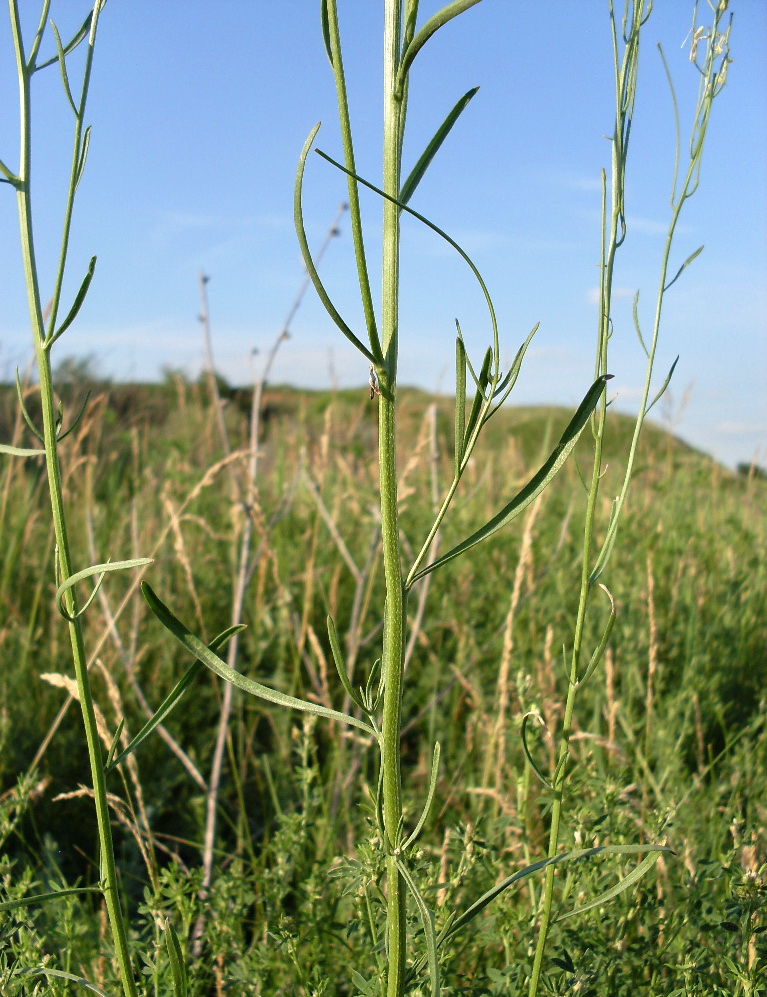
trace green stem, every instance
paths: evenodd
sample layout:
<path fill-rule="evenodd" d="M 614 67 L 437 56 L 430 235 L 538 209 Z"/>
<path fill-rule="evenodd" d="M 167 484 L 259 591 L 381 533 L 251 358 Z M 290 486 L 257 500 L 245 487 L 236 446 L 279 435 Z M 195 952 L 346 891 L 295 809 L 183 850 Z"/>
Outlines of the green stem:
<path fill-rule="evenodd" d="M 39 377 L 46 464 L 59 572 L 64 580 L 72 575 L 72 566 L 56 437 L 58 429 L 52 381 L 50 351 L 46 346 L 34 244 L 31 199 L 31 120 L 30 81 L 33 68 L 26 63 L 16 0 L 9 0 L 10 13 L 20 90 L 20 116 L 21 132 L 17 198 L 24 274 Z M 71 618 L 68 625 L 91 770 L 100 847 L 101 887 L 108 913 L 125 997 L 138 997 L 130 962 L 125 922 L 120 903 L 103 760 L 87 666 L 82 627 L 74 587 L 70 587 L 63 595 L 67 615 Z M 66 214 L 70 218 L 75 189 L 70 185 Z M 81 108 L 86 104 L 84 92 Z M 95 22 L 90 42 L 95 34 Z M 94 9 L 94 23 L 98 13 Z"/>
<path fill-rule="evenodd" d="M 383 200 L 382 307 L 381 311 L 383 364 L 377 372 L 380 390 L 379 407 L 379 462 L 382 527 L 382 548 L 386 593 L 382 671 L 384 690 L 382 728 L 383 816 L 386 841 L 387 897 L 386 935 L 387 947 L 387 997 L 400 997 L 404 991 L 405 956 L 406 952 L 405 882 L 398 868 L 395 856 L 402 817 L 400 743 L 404 648 L 405 598 L 400 560 L 397 493 L 396 448 L 396 393 L 399 293 L 399 209 L 393 201 Z M 383 191 L 396 198 L 399 192 L 403 121 L 405 108 L 404 98 L 396 96 L 395 87 L 400 55 L 401 25 L 401 0 L 386 0 L 384 42 L 384 100 Z"/>

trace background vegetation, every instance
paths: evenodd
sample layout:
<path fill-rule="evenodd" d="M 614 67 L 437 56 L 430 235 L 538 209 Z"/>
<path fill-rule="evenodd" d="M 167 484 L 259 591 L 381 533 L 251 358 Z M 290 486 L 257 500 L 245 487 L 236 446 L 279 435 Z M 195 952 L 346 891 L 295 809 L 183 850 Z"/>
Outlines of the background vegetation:
<path fill-rule="evenodd" d="M 766 993 L 767 855 L 765 503 L 767 483 L 759 473 L 732 474 L 655 427 L 647 427 L 611 574 L 618 615 L 602 671 L 582 692 L 563 847 L 665 841 L 673 848 L 639 884 L 596 912 L 554 924 L 543 981 L 549 992 L 602 995 Z M 357 804 L 359 778 L 374 789 L 373 756 L 353 729 L 303 718 L 235 692 L 208 917 L 197 940 L 205 790 L 219 713 L 221 682 L 206 673 L 157 736 L 142 744 L 113 801 L 116 847 L 137 950 L 146 960 L 148 994 L 171 992 L 162 928 L 168 915 L 191 952 L 189 994 L 357 994 L 375 967 L 366 926 L 381 859 L 370 814 Z M 465 906 L 504 877 L 545 854 L 549 799 L 525 762 L 519 730 L 522 715 L 535 709 L 554 730 L 567 684 L 560 650 L 574 618 L 588 444 L 584 437 L 571 460 L 520 523 L 430 578 L 424 620 L 412 600 L 414 643 L 406 686 L 404 750 L 411 820 L 427 790 L 431 743 L 443 745 L 436 803 L 414 861 L 437 917 L 449 906 Z M 380 637 L 380 560 L 375 453 L 377 410 L 365 391 L 313 394 L 272 387 L 264 398 L 253 569 L 245 600 L 239 669 L 273 687 L 341 709 L 324 620 L 332 613 L 351 668 L 366 675 Z M 99 563 L 113 550 L 156 558 L 145 576 L 207 640 L 229 626 L 242 514 L 234 482 L 246 474 L 249 396 L 220 383 L 232 456 L 225 456 L 208 386 L 169 374 L 162 386 L 93 384 L 82 424 L 60 446 L 74 545 Z M 0 845 L 0 902 L 99 880 L 93 804 L 79 784 L 88 763 L 77 713 L 66 706 L 71 665 L 53 597 L 53 539 L 41 464 L 3 459 L 0 471 Z M 122 599 L 138 582 L 137 572 L 109 576 L 84 621 L 93 677 L 110 734 L 121 714 L 134 735 L 190 664 L 139 598 Z M 115 993 L 119 988 L 101 901 L 96 892 L 0 913 L 0 993 L 71 994 L 70 983 L 11 976 L 10 967 L 57 966 Z M 443 534 L 444 550 L 485 520 L 550 450 L 570 415 L 558 410 L 502 409 L 490 423 L 466 474 L 463 496 Z M 515 993 L 530 968 L 540 881 L 530 878 L 490 906 L 444 961 L 443 993 Z M 405 538 L 424 535 L 433 516 L 428 496 L 452 474 L 452 417 L 449 401 L 400 392 L 402 530 Z M 557 878 L 556 911 L 563 912 L 606 890 L 636 862 L 611 859 L 588 862 Z M 615 493 L 631 423 L 613 415 L 606 434 L 607 496 Z M 23 433 L 13 386 L 0 391 L 0 438 L 19 444 Z M 61 389 L 66 412 L 74 416 L 84 398 L 88 371 L 75 370 Z M 548 767 L 553 746 L 542 726 L 531 749 Z M 597 644 L 604 622 L 594 613 L 587 646 Z M 603 531 L 610 514 L 606 497 L 598 510 Z M 35 389 L 27 390 L 27 409 L 34 415 Z"/>

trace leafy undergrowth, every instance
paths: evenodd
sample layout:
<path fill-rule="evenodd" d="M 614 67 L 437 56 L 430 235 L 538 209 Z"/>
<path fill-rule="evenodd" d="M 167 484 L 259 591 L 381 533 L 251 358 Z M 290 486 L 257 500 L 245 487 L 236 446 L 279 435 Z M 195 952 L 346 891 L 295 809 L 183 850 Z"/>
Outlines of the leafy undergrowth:
<path fill-rule="evenodd" d="M 639 884 L 586 914 L 559 920 L 552 929 L 545 983 L 553 995 L 702 995 L 763 993 L 767 947 L 767 824 L 765 482 L 760 475 L 733 475 L 653 426 L 647 429 L 628 510 L 607 575 L 619 612 L 606 657 L 579 699 L 564 848 L 661 842 L 673 848 Z M 383 859 L 374 818 L 360 801 L 358 785 L 375 786 L 374 756 L 362 738 L 237 695 L 222 796 L 214 882 L 208 897 L 199 896 L 205 793 L 193 773 L 207 778 L 220 703 L 219 681 L 205 673 L 166 722 L 167 739 L 155 736 L 140 746 L 133 769 L 110 777 L 118 858 L 148 995 L 172 992 L 163 924 L 170 917 L 189 955 L 190 995 L 357 994 L 376 983 L 383 942 L 377 895 Z M 549 795 L 525 760 L 520 733 L 522 715 L 535 710 L 542 720 L 528 746 L 544 774 L 553 762 L 549 732 L 561 718 L 566 679 L 561 656 L 577 599 L 583 501 L 578 449 L 533 513 L 431 579 L 422 623 L 416 594 L 409 609 L 416 636 L 405 690 L 403 747 L 410 820 L 415 823 L 428 786 L 431 744 L 440 741 L 442 757 L 435 799 L 414 871 L 439 928 L 504 877 L 545 856 Z M 275 387 L 267 392 L 258 482 L 256 558 L 245 604 L 248 629 L 240 640 L 239 668 L 265 684 L 340 709 L 343 699 L 331 662 L 325 617 L 332 613 L 349 659 L 365 674 L 377 653 L 382 591 L 375 502 L 376 410 L 363 391 L 313 394 Z M 230 473 L 240 474 L 239 458 L 223 461 L 205 387 L 170 376 L 162 386 L 94 385 L 83 423 L 62 447 L 75 548 L 93 561 L 152 555 L 147 580 L 190 627 L 207 639 L 227 628 L 240 508 Z M 98 881 L 98 857 L 78 710 L 71 707 L 48 738 L 68 693 L 66 632 L 53 606 L 52 537 L 39 465 L 5 461 L 0 472 L 0 652 L 4 664 L 0 686 L 0 902 Z M 86 615 L 87 647 L 98 648 L 91 670 L 109 732 L 123 716 L 134 735 L 189 665 L 136 596 L 122 606 L 133 577 L 112 575 Z M 104 914 L 88 892 L 0 913 L 0 994 L 72 994 L 63 979 L 18 975 L 21 969 L 48 967 L 89 979 L 109 994 L 119 991 Z M 443 994 L 522 994 L 532 958 L 540 880 L 530 876 L 508 891 L 445 949 Z M 442 549 L 457 543 L 504 504 L 555 442 L 569 414 L 562 410 L 504 409 L 495 416 L 467 474 Z M 449 406 L 415 391 L 401 392 L 403 534 L 417 550 L 429 525 L 433 474 L 445 485 L 451 467 Z M 563 866 L 557 881 L 557 915 L 564 915 L 611 888 L 638 860 L 610 856 Z M 605 530 L 630 424 L 616 415 L 610 426 L 599 516 Z M 234 448 L 246 448 L 247 393 L 226 390 L 226 415 Z M 13 389 L 0 389 L 2 437 L 14 439 Z M 64 391 L 64 404 L 76 411 L 84 388 L 77 380 Z M 590 646 L 598 641 L 605 619 L 592 615 Z M 410 931 L 422 931 L 414 908 Z"/>

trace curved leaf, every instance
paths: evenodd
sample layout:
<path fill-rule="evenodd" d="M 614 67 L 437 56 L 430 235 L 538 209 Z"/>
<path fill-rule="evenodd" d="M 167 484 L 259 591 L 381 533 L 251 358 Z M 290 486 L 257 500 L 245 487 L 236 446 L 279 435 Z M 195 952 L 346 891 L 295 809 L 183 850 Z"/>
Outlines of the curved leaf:
<path fill-rule="evenodd" d="M 450 937 L 472 920 L 497 897 L 512 885 L 551 865 L 576 861 L 601 855 L 616 854 L 636 854 L 646 852 L 664 852 L 673 853 L 672 849 L 666 846 L 652 845 L 610 845 L 608 846 L 597 846 L 561 854 L 533 863 L 503 880 L 482 896 L 464 912 L 447 925 L 440 934 L 438 944 Z"/>
<path fill-rule="evenodd" d="M 7 911 L 21 907 L 31 906 L 58 899 L 62 897 L 84 893 L 102 893 L 99 887 L 83 887 L 81 888 L 70 888 L 54 892 L 39 894 L 17 900 L 0 903 L 0 912 Z"/>
<path fill-rule="evenodd" d="M 436 742 L 434 747 L 429 786 L 425 803 L 421 816 L 414 830 L 407 839 L 402 847 L 403 851 L 408 849 L 418 838 L 430 811 L 433 801 L 439 769 L 439 763 L 441 750 L 439 742 Z"/>
<path fill-rule="evenodd" d="M 196 658 L 182 677 L 166 697 L 150 719 L 144 725 L 124 750 L 113 760 L 108 760 L 104 770 L 107 775 L 124 761 L 126 757 L 137 749 L 156 728 L 162 724 L 178 703 L 197 676 L 204 669 L 204 664 Z M 211 641 L 209 645 L 210 650 L 216 652 L 222 649 L 234 635 L 247 629 L 246 624 L 239 624 L 224 631 Z"/>
<path fill-rule="evenodd" d="M 602 375 L 592 385 L 549 458 L 532 478 L 496 516 L 464 541 L 415 574 L 410 580 L 410 584 L 471 548 L 491 535 L 515 518 L 540 494 L 562 467 L 576 443 L 599 399 L 605 387 L 606 382 L 613 375 Z"/>
<path fill-rule="evenodd" d="M 141 582 L 141 591 L 150 608 L 160 621 L 184 647 L 208 668 L 221 678 L 247 693 L 275 704 L 324 717 L 354 726 L 377 739 L 377 734 L 369 724 L 352 716 L 277 691 L 261 684 L 233 670 L 177 619 L 146 582 Z"/>
<path fill-rule="evenodd" d="M 18 976 L 27 975 L 33 976 L 38 975 L 63 979 L 83 987 L 99 995 L 99 997 L 110 997 L 104 991 L 94 984 L 85 979 L 64 971 L 47 968 L 41 968 L 39 969 L 25 969 L 13 974 Z"/>
<path fill-rule="evenodd" d="M 352 331 L 339 314 L 332 302 L 319 276 L 310 251 L 304 225 L 302 202 L 303 181 L 308 153 L 320 127 L 319 122 L 311 131 L 304 145 L 299 160 L 294 190 L 294 223 L 306 270 L 324 307 L 339 329 L 354 346 L 374 365 L 380 362 L 382 358 L 376 358 L 371 351 Z"/>
<path fill-rule="evenodd" d="M 527 712 L 522 719 L 521 732 L 521 738 L 524 752 L 527 760 L 530 766 L 542 784 L 550 791 L 554 791 L 554 788 L 549 780 L 545 776 L 534 760 L 527 744 L 527 724 L 531 717 L 534 717 L 542 726 L 546 726 L 545 722 L 541 716 L 535 712 Z"/>
<path fill-rule="evenodd" d="M 583 675 L 577 682 L 578 687 L 584 684 L 590 677 L 598 666 L 601 660 L 608 642 L 616 619 L 616 609 L 614 600 L 609 590 L 606 586 L 600 583 L 599 587 L 605 592 L 610 602 L 611 609 L 609 618 L 601 639 L 594 652 L 587 668 Z"/>
<path fill-rule="evenodd" d="M 429 19 L 416 34 L 403 54 L 398 70 L 397 79 L 397 89 L 401 91 L 407 74 L 417 54 L 430 38 L 446 23 L 481 1 L 479 0 L 453 0 Z"/>
<path fill-rule="evenodd" d="M 81 308 L 86 296 L 94 275 L 97 257 L 93 256 L 90 261 L 88 270 L 81 284 L 72 306 L 66 317 L 57 330 L 50 335 L 46 340 L 45 347 L 48 348 L 66 331 L 75 319 Z M 84 151 L 83 158 L 83 166 L 84 164 Z"/>
<path fill-rule="evenodd" d="M 465 94 L 455 105 L 449 113 L 425 149 L 400 189 L 399 200 L 403 205 L 407 204 L 429 167 L 436 154 L 463 111 L 478 91 L 480 87 L 474 87 Z"/>
<path fill-rule="evenodd" d="M 5 444 L 0 444 L 0 453 L 6 454 L 10 456 L 26 457 L 35 456 L 43 456 L 46 452 L 42 449 L 20 448 Z"/>
<path fill-rule="evenodd" d="M 348 675 L 342 653 L 335 624 L 331 616 L 327 616 L 327 626 L 329 639 L 334 663 L 343 687 L 352 702 L 365 712 L 368 712 L 360 697 L 354 690 Z"/>
<path fill-rule="evenodd" d="M 60 584 L 54 596 L 62 615 L 69 620 L 73 619 L 66 611 L 63 605 L 62 598 L 65 592 L 77 583 L 97 574 L 101 575 L 96 584 L 93 591 L 84 606 L 79 609 L 76 616 L 82 615 L 89 606 L 96 594 L 106 573 L 121 570 L 125 570 L 143 566 L 153 563 L 153 558 L 138 558 L 129 560 L 96 564 L 75 573 Z"/>
<path fill-rule="evenodd" d="M 648 854 L 636 868 L 613 887 L 586 904 L 569 911 L 555 918 L 553 923 L 555 923 L 585 912 L 609 902 L 644 876 L 652 867 L 660 856 L 661 851 L 673 852 L 671 848 L 660 846 L 655 846 L 655 850 Z"/>
<path fill-rule="evenodd" d="M 409 871 L 400 858 L 395 858 L 396 865 L 414 898 L 423 929 L 427 947 L 427 953 L 432 997 L 440 997 L 440 982 L 439 965 L 437 957 L 437 941 L 432 914 L 426 905 L 411 876 Z"/>

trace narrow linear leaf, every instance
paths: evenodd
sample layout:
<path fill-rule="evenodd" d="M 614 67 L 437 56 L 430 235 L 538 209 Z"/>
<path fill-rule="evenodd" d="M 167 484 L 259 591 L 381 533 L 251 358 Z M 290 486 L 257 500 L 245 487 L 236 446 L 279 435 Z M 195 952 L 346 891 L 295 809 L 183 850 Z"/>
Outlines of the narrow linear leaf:
<path fill-rule="evenodd" d="M 326 53 L 332 69 L 334 67 L 332 53 L 330 30 L 330 26 L 327 0 L 321 0 L 320 7 L 321 30 Z"/>
<path fill-rule="evenodd" d="M 150 608 L 160 621 L 184 647 L 207 667 L 221 678 L 248 693 L 272 703 L 327 718 L 354 726 L 377 739 L 377 734 L 369 724 L 352 716 L 303 700 L 287 695 L 265 686 L 232 669 L 176 618 L 166 605 L 162 602 L 146 582 L 141 582 L 141 591 Z"/>
<path fill-rule="evenodd" d="M 436 742 L 434 746 L 429 786 L 425 803 L 421 816 L 415 828 L 403 845 L 403 851 L 408 849 L 417 840 L 426 821 L 432 805 L 436 788 L 441 750 L 439 742 Z"/>
<path fill-rule="evenodd" d="M 456 382 L 455 405 L 454 456 L 454 476 L 459 477 L 464 451 L 465 411 L 466 405 L 466 383 L 467 361 L 466 351 L 461 337 L 459 334 L 456 338 Z"/>
<path fill-rule="evenodd" d="M 459 117 L 479 90 L 478 86 L 467 92 L 455 105 L 449 113 L 429 143 L 402 186 L 399 195 L 399 199 L 402 204 L 407 204 L 427 171 L 436 154 L 455 124 Z"/>
<path fill-rule="evenodd" d="M 598 579 L 604 571 L 608 563 L 613 550 L 617 533 L 617 520 L 620 510 L 619 498 L 617 496 L 613 501 L 610 517 L 603 545 L 600 551 L 589 579 L 589 586 L 593 585 Z"/>
<path fill-rule="evenodd" d="M 432 997 L 440 997 L 440 980 L 439 965 L 437 957 L 437 942 L 432 913 L 426 905 L 412 878 L 408 869 L 400 859 L 396 858 L 396 864 L 399 871 L 406 883 L 414 898 L 423 929 L 426 942 L 431 991 Z"/>
<path fill-rule="evenodd" d="M 72 425 L 68 429 L 57 436 L 57 443 L 61 442 L 75 430 L 79 424 L 83 416 L 91 396 L 91 392 L 89 389 L 86 394 L 77 415 L 73 421 Z"/>
<path fill-rule="evenodd" d="M 675 276 L 663 288 L 664 294 L 677 281 L 685 269 L 702 253 L 704 247 L 702 244 L 698 249 L 691 254 L 680 267 Z"/>
<path fill-rule="evenodd" d="M 610 637 L 616 618 L 616 609 L 614 600 L 609 590 L 606 586 L 600 583 L 599 587 L 605 592 L 610 602 L 610 615 L 601 639 L 594 652 L 587 668 L 582 677 L 578 680 L 577 685 L 579 688 L 586 683 L 598 666 L 601 660 Z"/>
<path fill-rule="evenodd" d="M 0 912 L 9 911 L 18 908 L 37 905 L 51 901 L 57 900 L 63 897 L 85 893 L 102 893 L 99 887 L 83 887 L 81 888 L 71 888 L 49 893 L 38 894 L 21 899 L 0 903 Z"/>
<path fill-rule="evenodd" d="M 331 616 L 327 616 L 327 626 L 329 639 L 334 663 L 343 687 L 352 702 L 365 712 L 368 712 L 360 697 L 354 690 L 349 678 L 341 649 L 335 624 Z"/>
<path fill-rule="evenodd" d="M 62 598 L 65 592 L 77 583 L 95 575 L 101 575 L 94 589 L 85 605 L 78 610 L 77 616 L 81 615 L 88 608 L 100 586 L 105 573 L 122 570 L 126 570 L 147 565 L 153 563 L 153 558 L 140 558 L 115 562 L 108 562 L 90 566 L 73 574 L 60 584 L 55 595 L 55 599 L 63 616 L 71 620 L 63 606 Z"/>
<path fill-rule="evenodd" d="M 540 781 L 548 790 L 553 791 L 554 788 L 550 782 L 545 776 L 533 758 L 527 742 L 527 730 L 528 722 L 531 718 L 535 718 L 544 728 L 546 725 L 542 717 L 537 712 L 527 712 L 522 719 L 521 732 L 521 737 L 523 749 L 527 760 L 534 773 Z"/>
<path fill-rule="evenodd" d="M 554 919 L 554 923 L 559 922 L 574 916 L 588 911 L 607 903 L 629 888 L 646 874 L 654 865 L 660 856 L 661 851 L 671 852 L 671 849 L 661 846 L 655 846 L 655 850 L 648 854 L 636 868 L 613 887 L 586 904 L 569 911 Z"/>
<path fill-rule="evenodd" d="M 540 323 L 536 323 L 519 349 L 509 371 L 497 388 L 494 393 L 494 397 L 501 396 L 492 414 L 502 405 L 513 389 L 518 378 L 524 358 L 528 348 L 539 328 Z"/>
<path fill-rule="evenodd" d="M 465 456 L 469 442 L 474 434 L 483 405 L 487 400 L 485 393 L 489 380 L 493 356 L 492 350 L 489 346 L 484 357 L 479 376 L 476 383 L 476 389 L 468 419 L 466 424 L 462 449 Z"/>
<path fill-rule="evenodd" d="M 646 409 L 644 413 L 645 417 L 666 392 L 674 373 L 676 367 L 681 357 L 677 356 L 672 365 L 666 378 L 650 404 Z"/>
<path fill-rule="evenodd" d="M 125 724 L 125 720 L 123 716 L 120 720 L 113 736 L 111 744 L 107 754 L 107 758 L 105 764 L 105 770 L 109 767 L 120 740 Z"/>
<path fill-rule="evenodd" d="M 83 40 L 88 34 L 90 30 L 92 17 L 92 12 L 90 12 L 83 23 L 75 34 L 63 48 L 64 55 L 70 54 Z M 35 72 L 46 68 L 58 62 L 59 58 L 58 53 L 56 56 L 34 67 Z"/>
<path fill-rule="evenodd" d="M 196 658 L 181 678 L 160 705 L 153 715 L 144 725 L 124 750 L 113 760 L 107 762 L 104 770 L 107 775 L 122 763 L 128 755 L 132 753 L 152 734 L 154 730 L 164 722 L 194 681 L 196 677 L 204 668 L 204 664 Z M 247 629 L 246 624 L 239 624 L 224 631 L 211 641 L 208 647 L 214 652 L 220 651 L 229 641 L 233 636 Z"/>
<path fill-rule="evenodd" d="M 32 976 L 39 975 L 56 978 L 64 979 L 83 987 L 103 997 L 110 997 L 105 992 L 96 985 L 85 979 L 64 971 L 47 968 L 41 968 L 39 969 L 25 969 L 13 974 L 17 976 L 28 975 Z"/>
<path fill-rule="evenodd" d="M 48 348 L 67 330 L 75 319 L 81 308 L 86 296 L 95 272 L 96 256 L 93 256 L 90 261 L 87 273 L 82 282 L 69 313 L 56 331 L 46 339 L 45 347 Z"/>
<path fill-rule="evenodd" d="M 411 584 L 435 569 L 456 557 L 490 536 L 517 516 L 540 494 L 562 467 L 575 445 L 602 393 L 608 380 L 613 375 L 602 375 L 594 383 L 587 393 L 549 458 L 532 478 L 496 516 L 464 541 L 414 575 Z"/>
<path fill-rule="evenodd" d="M 310 251 L 304 225 L 302 201 L 303 181 L 308 153 L 320 127 L 319 122 L 311 131 L 303 147 L 299 160 L 294 190 L 294 223 L 306 270 L 327 312 L 340 330 L 353 345 L 374 365 L 382 361 L 382 357 L 376 358 L 371 351 L 352 331 L 337 311 L 320 279 Z"/>
<path fill-rule="evenodd" d="M 85 167 L 89 150 L 91 135 L 91 126 L 87 126 L 84 132 L 82 145 L 75 178 L 75 191 L 79 186 Z"/>
<path fill-rule="evenodd" d="M 638 304 L 640 293 L 638 289 L 634 296 L 632 308 L 633 322 L 635 330 L 641 346 L 646 356 L 649 358 L 649 351 L 643 337 L 641 330 L 638 311 Z"/>
<path fill-rule="evenodd" d="M 188 981 L 184 958 L 177 934 L 170 920 L 167 919 L 165 925 L 165 941 L 170 965 L 175 997 L 187 997 L 188 989 Z"/>
<path fill-rule="evenodd" d="M 480 0 L 453 0 L 430 18 L 416 34 L 402 56 L 397 75 L 397 89 L 401 92 L 407 74 L 416 56 L 430 38 L 445 24 L 468 9 L 480 2 Z"/>
<path fill-rule="evenodd" d="M 46 452 L 42 449 L 34 449 L 20 448 L 5 444 L 0 444 L 0 453 L 12 456 L 24 457 L 39 456 L 43 456 Z"/>
<path fill-rule="evenodd" d="M 650 845 L 607 845 L 572 851 L 539 861 L 524 868 L 503 880 L 484 894 L 460 915 L 447 925 L 440 934 L 438 941 L 440 943 L 457 932 L 474 918 L 502 893 L 511 886 L 551 865 L 573 862 L 602 855 L 617 854 L 637 854 L 653 851 L 674 853 L 668 846 Z"/>
<path fill-rule="evenodd" d="M 34 424 L 27 410 L 24 400 L 19 371 L 17 366 L 15 377 L 15 381 L 17 397 L 23 417 L 25 421 L 35 437 L 42 443 L 44 443 L 44 438 L 43 434 Z"/>
<path fill-rule="evenodd" d="M 73 99 L 68 78 L 66 66 L 65 55 L 58 30 L 52 19 L 50 22 L 54 37 L 58 55 L 58 59 L 62 81 L 66 96 L 74 114 L 78 116 L 78 110 Z"/>
<path fill-rule="evenodd" d="M 487 286 L 478 269 L 469 256 L 456 241 L 449 236 L 446 232 L 423 215 L 347 168 L 319 149 L 315 149 L 318 155 L 356 181 L 386 200 L 398 206 L 437 234 L 453 248 L 468 265 L 479 285 L 486 302 L 493 332 L 494 348 L 494 357 L 498 355 L 498 326 L 493 303 Z"/>

